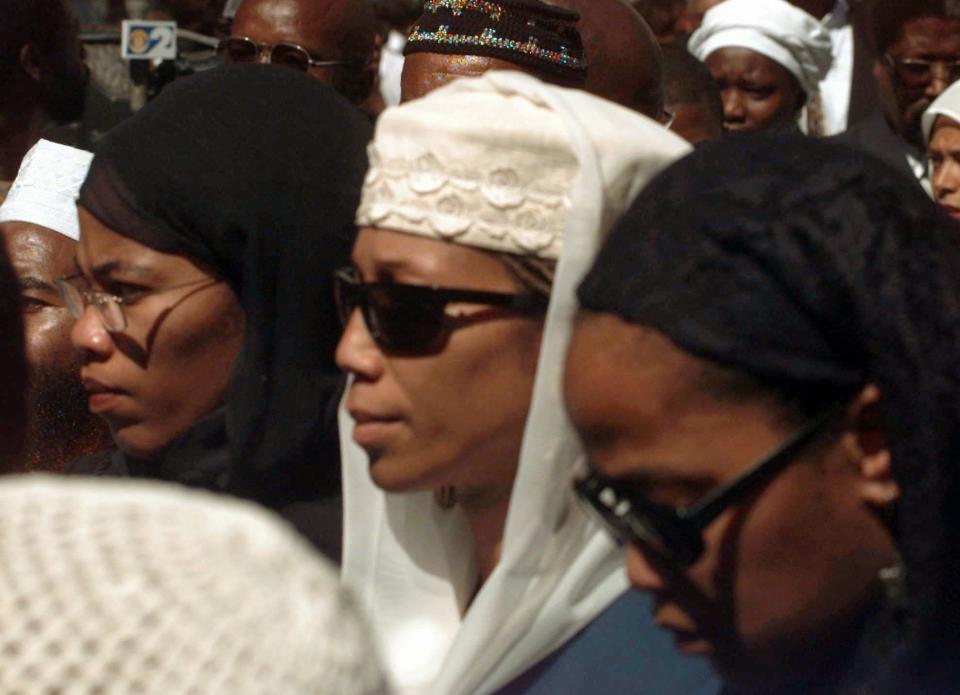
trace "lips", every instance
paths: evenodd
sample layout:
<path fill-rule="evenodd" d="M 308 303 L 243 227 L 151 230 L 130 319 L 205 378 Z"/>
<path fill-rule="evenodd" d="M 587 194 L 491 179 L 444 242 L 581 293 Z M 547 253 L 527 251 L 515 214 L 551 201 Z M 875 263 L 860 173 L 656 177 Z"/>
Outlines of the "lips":
<path fill-rule="evenodd" d="M 114 410 L 120 398 L 128 394 L 126 391 L 106 384 L 90 377 L 81 375 L 81 380 L 85 390 L 89 393 L 88 407 L 90 411 L 95 414 L 103 414 L 108 412 Z"/>
<path fill-rule="evenodd" d="M 955 206 L 940 204 L 943 208 L 949 215 L 955 219 L 960 219 L 960 208 L 954 207 Z"/>
<path fill-rule="evenodd" d="M 357 408 L 348 407 L 348 412 L 355 422 L 353 438 L 358 445 L 366 449 L 382 447 L 390 437 L 394 435 L 401 422 L 400 418 L 392 415 L 380 414 Z"/>

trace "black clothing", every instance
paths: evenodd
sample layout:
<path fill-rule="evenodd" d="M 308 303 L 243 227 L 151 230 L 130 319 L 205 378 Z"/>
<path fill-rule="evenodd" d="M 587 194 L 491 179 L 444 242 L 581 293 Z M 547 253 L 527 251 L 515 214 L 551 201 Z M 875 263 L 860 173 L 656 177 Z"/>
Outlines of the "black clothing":
<path fill-rule="evenodd" d="M 890 128 L 882 111 L 878 108 L 862 120 L 845 131 L 828 139 L 871 154 L 908 177 L 919 185 L 917 178 L 907 160 L 907 154 L 912 148 L 906 143 Z M 920 156 L 919 152 L 915 155 Z"/>
<path fill-rule="evenodd" d="M 884 606 L 867 622 L 838 692 L 960 692 L 960 591 L 960 556 L 960 230 L 918 187 L 904 185 L 901 177 L 870 156 L 832 143 L 757 134 L 710 143 L 656 177 L 614 229 L 578 293 L 585 309 L 615 313 L 635 323 L 651 326 L 692 354 L 796 391 L 842 394 L 864 383 L 875 383 L 883 395 L 882 418 L 901 495 L 892 529 L 906 569 L 906 597 L 903 605 Z"/>
<path fill-rule="evenodd" d="M 365 149 L 372 130 L 368 119 L 339 95 L 308 76 L 276 66 L 237 65 L 220 68 L 175 82 L 138 114 L 109 133 L 100 144 L 78 203 L 110 229 L 159 251 L 185 255 L 223 278 L 234 289 L 245 312 L 245 338 L 231 376 L 226 403 L 166 450 L 158 460 L 139 463 L 121 455 L 127 472 L 238 494 L 276 509 L 339 494 L 339 454 L 336 433 L 336 410 L 342 379 L 332 360 L 340 330 L 332 294 L 332 271 L 347 263 L 355 234 L 353 220 L 366 167 Z"/>

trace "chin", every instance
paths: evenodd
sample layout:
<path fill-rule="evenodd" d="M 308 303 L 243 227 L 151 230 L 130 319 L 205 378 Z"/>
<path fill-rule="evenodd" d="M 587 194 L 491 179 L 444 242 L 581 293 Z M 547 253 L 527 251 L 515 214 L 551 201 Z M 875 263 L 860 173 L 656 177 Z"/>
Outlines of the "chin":
<path fill-rule="evenodd" d="M 436 471 L 435 467 L 424 465 L 425 457 L 421 454 L 405 455 L 388 452 L 367 450 L 367 454 L 370 458 L 370 475 L 375 485 L 382 490 L 389 493 L 398 493 L 427 491 L 444 484 L 435 473 L 431 476 L 431 470 Z"/>
<path fill-rule="evenodd" d="M 145 428 L 140 423 L 125 427 L 115 427 L 111 425 L 111 435 L 118 448 L 126 455 L 133 458 L 148 461 L 158 458 L 167 447 L 171 444 L 172 440 L 158 436 Z"/>

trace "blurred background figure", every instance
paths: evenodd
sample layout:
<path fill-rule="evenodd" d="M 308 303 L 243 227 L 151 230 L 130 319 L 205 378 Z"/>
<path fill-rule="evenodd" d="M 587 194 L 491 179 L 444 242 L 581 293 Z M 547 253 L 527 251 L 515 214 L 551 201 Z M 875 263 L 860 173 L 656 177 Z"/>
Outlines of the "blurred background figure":
<path fill-rule="evenodd" d="M 693 145 L 722 135 L 724 119 L 723 106 L 719 88 L 710 71 L 683 47 L 678 45 L 662 46 L 665 109 L 672 120 L 671 129 Z"/>
<path fill-rule="evenodd" d="M 685 9 L 678 22 L 678 29 L 689 35 L 701 26 L 704 14 L 710 9 L 725 0 L 687 0 Z"/>
<path fill-rule="evenodd" d="M 408 32 L 422 12 L 422 0 L 373 0 L 373 6 L 378 25 L 377 42 L 379 52 L 378 63 L 378 79 L 379 109 L 369 109 L 377 113 L 387 106 L 394 106 L 400 104 L 401 79 L 404 60 L 403 53 Z"/>
<path fill-rule="evenodd" d="M 25 154 L 36 142 L 51 123 L 62 124 L 77 120 L 82 116 L 88 74 L 78 36 L 78 23 L 64 0 L 4 0 L 0 5 L 0 200 L 7 191 Z"/>
<path fill-rule="evenodd" d="M 0 366 L 0 392 L 3 396 L 0 400 L 0 473 L 15 471 L 23 467 L 21 458 L 28 424 L 26 394 L 28 371 L 24 352 L 22 315 L 18 283 L 12 268 L 9 263 L 4 245 L 0 243 Z"/>
<path fill-rule="evenodd" d="M 683 21 L 686 14 L 686 0 L 628 0 L 631 7 L 640 14 L 650 28 L 659 44 L 664 45 L 676 43 L 683 45 L 686 40 L 685 26 Z"/>
<path fill-rule="evenodd" d="M 87 406 L 88 395 L 80 380 L 81 357 L 70 344 L 69 334 L 74 321 L 62 300 L 56 286 L 57 279 L 74 273 L 79 233 L 76 199 L 93 154 L 41 139 L 26 155 L 8 197 L 0 207 L 0 237 L 4 240 L 19 283 L 24 323 L 27 356 L 30 367 L 29 420 L 25 465 L 26 469 L 59 471 L 77 458 L 110 447 L 111 441 L 105 424 L 90 413 Z"/>
<path fill-rule="evenodd" d="M 583 45 L 587 66 L 587 74 L 583 89 L 588 92 L 620 104 L 656 120 L 661 119 L 663 110 L 663 90 L 661 56 L 655 36 L 641 15 L 624 0 L 550 0 L 555 4 L 577 12 L 581 16 L 577 24 Z"/>
<path fill-rule="evenodd" d="M 724 111 L 724 125 L 727 130 L 794 130 L 798 128 L 801 113 L 809 98 L 817 94 L 819 84 L 829 69 L 831 62 L 831 46 L 829 36 L 814 17 L 782 0 L 726 0 L 707 12 L 702 25 L 689 39 L 690 52 L 706 64 L 720 88 Z"/>
<path fill-rule="evenodd" d="M 924 114 L 922 123 L 925 140 L 927 144 L 927 157 L 929 162 L 931 185 L 935 201 L 943 207 L 954 219 L 960 220 L 960 81 L 946 90 L 931 106 Z"/>
<path fill-rule="evenodd" d="M 480 75 L 491 70 L 521 70 L 548 82 L 569 87 L 582 87 L 587 79 L 587 66 L 582 39 L 577 28 L 578 13 L 538 0 L 502 0 L 496 3 L 481 3 L 462 6 L 455 0 L 436 0 L 425 5 L 425 11 L 412 28 L 404 50 L 405 59 L 402 74 L 401 102 L 419 98 L 459 77 Z M 530 40 L 535 41 L 537 48 L 531 51 L 520 50 Z M 484 34 L 495 36 L 491 41 Z"/>
<path fill-rule="evenodd" d="M 387 693 L 375 649 L 351 599 L 341 590 L 335 568 L 320 558 L 285 523 L 251 504 L 164 484 L 148 482 L 88 480 L 36 475 L 8 477 L 0 481 L 0 630 L 0 680 L 7 692 L 79 692 L 208 693 L 212 695 L 290 694 L 375 695 Z"/>
<path fill-rule="evenodd" d="M 228 63 L 273 63 L 307 73 L 324 84 L 330 85 L 356 105 L 361 105 L 368 99 L 375 84 L 377 67 L 375 60 L 376 20 L 369 0 L 244 0 L 237 11 L 228 37 L 221 41 L 219 52 Z"/>
<path fill-rule="evenodd" d="M 960 8 L 951 0 L 911 0 L 910 2 L 878 3 L 871 14 L 871 35 L 876 54 L 873 72 L 881 105 L 862 121 L 837 137 L 839 141 L 864 150 L 884 160 L 919 183 L 929 193 L 930 187 L 921 123 L 922 114 L 945 89 L 960 77 Z"/>

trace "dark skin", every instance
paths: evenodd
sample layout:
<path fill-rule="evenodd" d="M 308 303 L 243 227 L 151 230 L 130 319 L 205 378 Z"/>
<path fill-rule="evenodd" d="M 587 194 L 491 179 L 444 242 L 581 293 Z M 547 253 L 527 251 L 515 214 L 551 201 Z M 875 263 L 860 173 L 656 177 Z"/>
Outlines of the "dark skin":
<path fill-rule="evenodd" d="M 707 140 L 719 137 L 723 134 L 722 123 L 717 120 L 709 108 L 701 104 L 693 103 L 667 104 L 667 111 L 674 115 L 670 129 L 694 145 Z"/>
<path fill-rule="evenodd" d="M 918 148 L 923 148 L 921 117 L 930 104 L 951 84 L 949 71 L 943 63 L 960 61 L 960 19 L 943 17 L 920 17 L 908 21 L 903 27 L 900 38 L 887 48 L 886 54 L 895 61 L 905 59 L 918 59 L 941 62 L 934 65 L 929 80 L 918 80 L 910 76 L 904 69 L 891 66 L 882 54 L 875 63 L 874 71 L 884 112 L 891 126 L 904 140 Z"/>
<path fill-rule="evenodd" d="M 41 226 L 23 222 L 8 222 L 0 225 L 0 233 L 6 243 L 12 264 L 20 285 L 27 358 L 32 372 L 29 396 L 31 419 L 26 453 L 28 469 L 59 470 L 79 457 L 109 447 L 110 440 L 107 428 L 87 410 L 85 393 L 79 379 L 80 358 L 70 343 L 69 335 L 73 322 L 56 288 L 56 279 L 73 272 L 77 243 L 67 237 Z"/>
<path fill-rule="evenodd" d="M 375 21 L 372 10 L 363 0 L 246 0 L 238 10 L 231 29 L 231 35 L 248 37 L 261 44 L 290 43 L 300 45 L 318 58 L 324 60 L 370 61 L 365 67 L 351 65 L 311 67 L 309 73 L 322 83 L 334 87 L 355 104 L 362 104 L 368 97 L 373 87 L 376 66 L 372 60 L 375 49 Z M 259 62 L 267 62 L 267 54 L 262 52 Z"/>
<path fill-rule="evenodd" d="M 660 50 L 653 33 L 636 10 L 620 0 L 550 0 L 553 4 L 577 11 L 581 16 L 578 26 L 589 66 L 584 90 L 656 119 L 662 118 L 663 94 Z"/>
<path fill-rule="evenodd" d="M 732 131 L 784 130 L 795 127 L 798 114 L 805 101 L 805 94 L 796 79 L 785 69 L 774 61 L 750 49 L 734 47 L 717 49 L 704 61 L 720 88 L 724 112 L 724 129 Z"/>
<path fill-rule="evenodd" d="M 453 55 L 430 53 L 414 53 L 405 57 L 401 81 L 401 103 L 422 97 L 460 77 L 476 77 L 493 70 L 511 70 L 525 72 L 543 78 L 543 76 L 508 61 L 485 56 Z"/>

